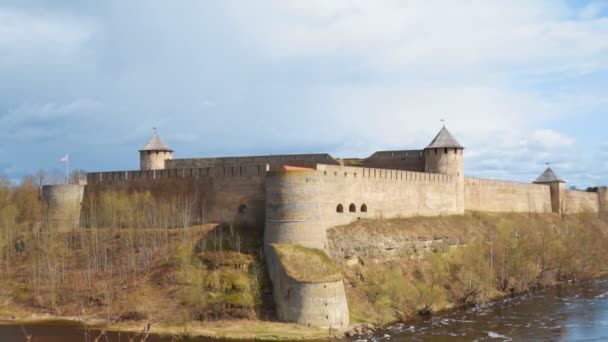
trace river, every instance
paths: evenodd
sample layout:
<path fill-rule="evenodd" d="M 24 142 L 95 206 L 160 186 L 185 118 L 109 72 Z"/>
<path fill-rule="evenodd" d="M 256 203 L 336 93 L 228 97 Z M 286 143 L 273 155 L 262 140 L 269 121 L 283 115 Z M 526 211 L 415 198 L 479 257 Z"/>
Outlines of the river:
<path fill-rule="evenodd" d="M 564 285 L 529 294 L 463 310 L 457 310 L 407 324 L 398 324 L 367 339 L 373 341 L 427 341 L 431 342 L 450 341 L 608 341 L 608 280 L 597 280 L 573 285 Z M 33 336 L 32 341 L 43 342 L 73 342 L 92 341 L 100 334 L 95 331 L 87 331 L 77 324 L 38 324 L 21 326 L 15 325 L 0 325 L 0 342 L 25 341 L 24 332 Z M 110 333 L 106 341 L 129 341 L 127 334 Z M 171 341 L 171 339 L 150 336 L 149 342 Z M 218 341 L 204 338 L 189 341 Z"/>

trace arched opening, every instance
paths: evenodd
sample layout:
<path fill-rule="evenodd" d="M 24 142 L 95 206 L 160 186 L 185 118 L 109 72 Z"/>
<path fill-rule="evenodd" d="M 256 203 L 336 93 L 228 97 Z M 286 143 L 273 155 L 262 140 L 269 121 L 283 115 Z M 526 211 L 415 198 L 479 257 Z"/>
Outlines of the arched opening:
<path fill-rule="evenodd" d="M 362 204 L 361 207 L 360 211 L 363 212 L 367 212 L 367 206 L 366 204 Z"/>
<path fill-rule="evenodd" d="M 248 208 L 247 207 L 245 204 L 241 204 L 238 208 L 238 213 L 240 214 L 244 214 L 246 213 Z"/>
<path fill-rule="evenodd" d="M 349 212 L 356 212 L 356 205 L 353 203 L 352 202 L 349 206 Z"/>
<path fill-rule="evenodd" d="M 342 204 L 338 204 L 336 208 L 336 212 L 341 213 L 345 212 L 344 211 L 344 209 Z"/>

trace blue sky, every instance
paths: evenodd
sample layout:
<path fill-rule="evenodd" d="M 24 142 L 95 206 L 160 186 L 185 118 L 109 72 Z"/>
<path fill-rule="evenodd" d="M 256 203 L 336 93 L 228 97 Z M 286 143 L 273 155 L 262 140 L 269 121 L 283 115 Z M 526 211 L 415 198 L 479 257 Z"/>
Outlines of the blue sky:
<path fill-rule="evenodd" d="M 138 168 L 138 149 L 148 140 L 154 126 L 179 157 L 312 152 L 328 152 L 337 157 L 364 157 L 376 150 L 425 147 L 440 128 L 439 119 L 446 118 L 449 130 L 467 147 L 465 168 L 468 175 L 529 181 L 543 171 L 545 162 L 551 162 L 555 170 L 572 185 L 584 187 L 608 182 L 608 1 L 513 0 L 509 1 L 425 1 L 385 0 L 166 1 L 139 0 L 75 1 L 1 0 L 0 11 L 0 173 L 16 180 L 39 169 L 62 170 L 58 159 L 69 152 L 72 166 L 90 171 Z"/>

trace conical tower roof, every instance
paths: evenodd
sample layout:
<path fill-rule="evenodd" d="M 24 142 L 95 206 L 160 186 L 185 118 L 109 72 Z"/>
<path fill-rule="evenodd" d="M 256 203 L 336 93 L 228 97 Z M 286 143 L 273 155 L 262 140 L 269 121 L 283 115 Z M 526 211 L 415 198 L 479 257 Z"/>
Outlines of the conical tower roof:
<path fill-rule="evenodd" d="M 464 147 L 459 143 L 456 140 L 448 130 L 444 126 L 437 135 L 432 141 L 425 149 L 436 148 L 457 148 L 464 149 Z"/>
<path fill-rule="evenodd" d="M 565 181 L 555 174 L 555 172 L 549 167 L 532 183 L 553 183 L 558 182 L 565 183 Z"/>
<path fill-rule="evenodd" d="M 167 145 L 161 139 L 155 131 L 153 135 L 147 144 L 138 151 L 166 151 L 173 152 L 173 150 Z"/>

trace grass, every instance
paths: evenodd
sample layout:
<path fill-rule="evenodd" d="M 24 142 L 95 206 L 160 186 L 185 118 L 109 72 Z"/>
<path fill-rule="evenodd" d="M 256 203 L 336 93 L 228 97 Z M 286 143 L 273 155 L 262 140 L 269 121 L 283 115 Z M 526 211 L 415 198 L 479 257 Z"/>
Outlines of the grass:
<path fill-rule="evenodd" d="M 185 338 L 206 337 L 227 339 L 268 340 L 313 340 L 333 337 L 333 335 L 329 335 L 328 330 L 304 326 L 298 324 L 248 320 L 231 320 L 227 321 L 201 322 L 190 322 L 180 326 L 161 324 L 152 325 L 151 332 L 155 334 L 176 336 Z M 145 324 L 145 322 L 128 322 L 115 325 L 109 327 L 108 330 L 139 332 Z"/>
<path fill-rule="evenodd" d="M 279 258 L 281 264 L 284 268 L 289 276 L 300 282 L 314 283 L 329 282 L 333 282 L 342 280 L 342 274 L 327 254 L 321 250 L 317 249 L 307 248 L 299 245 L 291 244 L 272 244 L 273 247 Z"/>
<path fill-rule="evenodd" d="M 587 279 L 604 275 L 608 269 L 608 257 L 605 252 L 608 247 L 608 224 L 596 214 L 580 214 L 563 217 L 555 214 L 490 213 L 468 212 L 463 216 L 399 218 L 380 220 L 362 220 L 328 230 L 329 243 L 337 263 L 341 265 L 352 323 L 363 322 L 383 323 L 409 320 L 421 312 L 446 310 L 463 305 L 482 303 L 566 281 Z M 410 245 L 429 240 L 445 240 L 447 237 L 456 248 L 441 248 L 431 251 L 419 252 L 420 260 L 410 253 L 388 252 L 376 247 L 390 240 L 390 247 L 407 249 Z M 348 266 L 341 258 L 358 258 L 360 263 Z"/>

